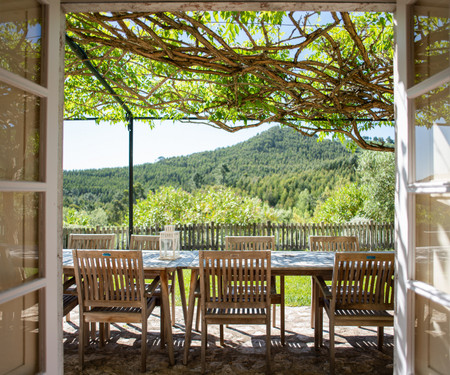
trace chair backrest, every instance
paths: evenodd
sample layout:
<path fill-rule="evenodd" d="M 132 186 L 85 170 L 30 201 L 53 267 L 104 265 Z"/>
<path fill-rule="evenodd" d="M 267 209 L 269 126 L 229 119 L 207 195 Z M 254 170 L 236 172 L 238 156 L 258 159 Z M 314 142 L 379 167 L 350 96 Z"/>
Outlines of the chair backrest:
<path fill-rule="evenodd" d="M 245 308 L 270 308 L 271 266 L 271 251 L 199 251 L 201 296 L 204 296 L 202 308 L 208 309 Z"/>
<path fill-rule="evenodd" d="M 359 242 L 357 236 L 310 236 L 310 251 L 329 251 L 336 252 L 343 251 L 347 252 L 352 251 L 359 251 Z"/>
<path fill-rule="evenodd" d="M 69 234 L 68 247 L 70 249 L 113 249 L 115 242 L 115 234 Z"/>
<path fill-rule="evenodd" d="M 103 251 L 91 250 L 75 250 L 72 251 L 73 255 L 75 274 L 80 306 L 83 311 L 93 307 L 141 307 L 144 296 L 145 288 L 143 272 L 142 251 L 120 250 Z"/>
<path fill-rule="evenodd" d="M 391 253 L 365 252 L 343 252 L 335 254 L 335 260 L 332 284 L 332 308 L 339 309 L 392 310 L 394 307 L 394 283 L 395 261 L 395 254 Z"/>
<path fill-rule="evenodd" d="M 275 250 L 275 236 L 225 236 L 225 250 Z"/>
<path fill-rule="evenodd" d="M 131 235 L 129 249 L 140 250 L 159 250 L 160 248 L 160 236 L 154 235 Z"/>

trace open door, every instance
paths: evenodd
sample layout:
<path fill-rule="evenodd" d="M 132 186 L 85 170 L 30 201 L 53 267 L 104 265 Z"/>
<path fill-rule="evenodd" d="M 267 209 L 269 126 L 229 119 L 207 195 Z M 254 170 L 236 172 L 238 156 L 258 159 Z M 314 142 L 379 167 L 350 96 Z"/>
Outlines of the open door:
<path fill-rule="evenodd" d="M 57 254 L 59 246 L 58 235 L 61 221 L 58 217 L 59 166 L 58 147 L 60 134 L 59 75 L 50 72 L 59 72 L 59 43 L 60 19 L 59 0 L 14 0 L 16 1 L 0 1 L 0 212 L 0 374 L 62 373 L 61 327 L 60 306 L 58 295 L 59 266 Z"/>
<path fill-rule="evenodd" d="M 396 215 L 398 255 L 397 314 L 395 338 L 396 361 L 395 372 L 399 374 L 448 374 L 450 366 L 450 4 L 448 0 L 419 0 L 415 1 L 399 1 L 397 9 L 396 73 L 397 145 L 398 182 Z"/>

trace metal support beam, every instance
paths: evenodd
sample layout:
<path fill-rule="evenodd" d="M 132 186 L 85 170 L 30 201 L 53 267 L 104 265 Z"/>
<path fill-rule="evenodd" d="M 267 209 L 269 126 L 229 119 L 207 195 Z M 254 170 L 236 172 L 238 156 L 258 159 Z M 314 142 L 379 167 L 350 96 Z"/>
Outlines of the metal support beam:
<path fill-rule="evenodd" d="M 70 48 L 83 63 L 88 70 L 97 78 L 103 87 L 111 94 L 114 99 L 123 109 L 125 111 L 128 122 L 129 140 L 129 239 L 133 231 L 133 208 L 134 200 L 133 177 L 133 115 L 131 111 L 128 107 L 91 62 L 88 55 L 86 53 L 73 39 L 66 34 L 65 39 Z"/>

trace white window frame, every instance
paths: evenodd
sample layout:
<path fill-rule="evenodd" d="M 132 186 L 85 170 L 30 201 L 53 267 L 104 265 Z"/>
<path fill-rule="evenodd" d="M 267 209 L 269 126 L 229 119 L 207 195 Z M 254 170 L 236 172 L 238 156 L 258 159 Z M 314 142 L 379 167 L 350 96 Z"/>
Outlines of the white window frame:
<path fill-rule="evenodd" d="M 20 76 L 0 68 L 0 81 L 37 96 L 41 99 L 41 128 L 40 136 L 42 140 L 41 159 L 41 167 L 45 172 L 43 182 L 10 181 L 0 180 L 0 192 L 22 192 L 43 193 L 44 197 L 42 205 L 44 221 L 43 229 L 40 233 L 44 240 L 39 244 L 44 247 L 39 249 L 40 260 L 43 264 L 44 276 L 0 293 L 0 304 L 4 303 L 33 292 L 39 291 L 40 318 L 39 322 L 40 342 L 39 359 L 44 373 L 53 374 L 63 374 L 62 321 L 62 306 L 61 249 L 62 217 L 61 213 L 62 201 L 62 154 L 60 149 L 62 142 L 62 126 L 63 106 L 60 76 L 56 74 L 45 74 L 42 85 L 32 82 Z M 61 71 L 62 56 L 60 39 L 61 19 L 60 0 L 38 0 L 44 7 L 46 42 L 42 47 L 42 65 L 46 67 L 44 72 L 56 72 Z"/>
<path fill-rule="evenodd" d="M 396 153 L 397 167 L 396 208 L 397 280 L 396 288 L 397 298 L 396 303 L 394 349 L 395 353 L 394 364 L 394 374 L 414 374 L 415 369 L 414 358 L 414 347 L 415 293 L 450 309 L 450 296 L 434 287 L 421 281 L 414 280 L 415 270 L 415 198 L 417 194 L 444 193 L 450 193 L 450 184 L 446 182 L 437 182 L 415 183 L 415 158 L 416 148 L 414 134 L 415 119 L 414 106 L 414 99 L 450 81 L 450 67 L 417 84 L 413 84 L 414 60 L 412 53 L 411 42 L 413 38 L 413 15 L 412 6 L 416 0 L 397 0 L 397 7 L 395 15 L 396 29 L 396 38 L 394 60 L 394 93 L 396 113 Z"/>

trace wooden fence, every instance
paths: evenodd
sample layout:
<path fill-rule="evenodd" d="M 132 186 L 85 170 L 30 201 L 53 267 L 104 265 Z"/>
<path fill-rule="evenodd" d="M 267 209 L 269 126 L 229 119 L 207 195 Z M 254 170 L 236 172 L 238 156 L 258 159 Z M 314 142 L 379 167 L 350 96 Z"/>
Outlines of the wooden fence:
<path fill-rule="evenodd" d="M 216 250 L 224 248 L 224 238 L 228 235 L 241 235 L 245 236 L 258 235 L 274 235 L 276 240 L 276 250 L 309 250 L 309 235 L 356 235 L 359 239 L 360 249 L 371 250 L 394 249 L 394 224 L 369 222 L 359 223 L 331 224 L 319 223 L 297 224 L 276 224 L 268 222 L 266 223 L 246 225 L 209 223 L 201 224 L 177 225 L 175 229 L 181 233 L 181 250 L 202 250 L 209 249 Z M 102 227 L 84 228 L 63 228 L 63 248 L 67 247 L 69 233 L 116 233 L 116 249 L 126 249 L 128 245 L 128 227 Z M 151 227 L 134 227 L 133 234 L 157 234 L 164 229 L 160 225 Z"/>

